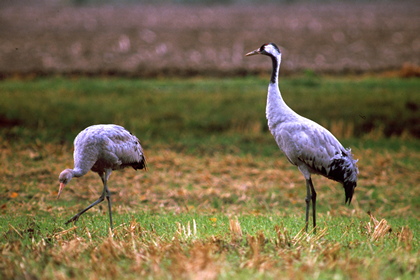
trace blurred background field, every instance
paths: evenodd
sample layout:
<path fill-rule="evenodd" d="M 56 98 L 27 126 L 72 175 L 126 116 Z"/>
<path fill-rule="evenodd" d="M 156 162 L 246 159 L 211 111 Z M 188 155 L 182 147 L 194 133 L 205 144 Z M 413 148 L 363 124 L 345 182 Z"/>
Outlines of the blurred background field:
<path fill-rule="evenodd" d="M 43 75 L 54 74 L 119 75 L 149 77 L 188 76 L 194 75 L 211 76 L 240 76 L 248 74 L 266 73 L 267 65 L 264 59 L 243 59 L 244 53 L 268 42 L 273 42 L 279 45 L 283 51 L 282 74 L 297 73 L 309 69 L 320 73 L 341 74 L 392 71 L 403 69 L 402 75 L 419 75 L 420 54 L 419 21 L 420 7 L 416 1 L 265 1 L 242 0 L 220 1 L 143 1 L 129 0 L 121 1 L 67 0 L 9 1 L 0 2 L 0 75 L 5 76 L 38 74 Z"/>
<path fill-rule="evenodd" d="M 419 279 L 420 163 L 420 128 L 419 111 L 420 7 L 416 1 L 187 1 L 167 1 L 24 0 L 0 2 L 0 214 L 0 278 L 6 279 L 252 279 Z M 305 186 L 302 175 L 282 155 L 268 131 L 265 116 L 265 102 L 271 63 L 266 57 L 245 58 L 244 54 L 269 41 L 279 43 L 283 52 L 280 86 L 285 101 L 296 111 L 330 129 L 346 147 L 351 147 L 360 169 L 359 182 L 351 206 L 345 206 L 343 190 L 339 184 L 318 176 L 313 178 L 318 194 L 318 234 L 303 234 Z M 71 182 L 59 200 L 55 199 L 58 188 L 57 177 L 61 170 L 72 166 L 72 140 L 83 128 L 96 123 L 116 123 L 124 126 L 140 138 L 149 162 L 148 172 L 121 171 L 113 173 L 110 180 L 116 229 L 110 234 L 105 204 L 88 211 L 74 227 L 63 224 L 70 216 L 99 196 L 101 182 L 93 172 Z"/>

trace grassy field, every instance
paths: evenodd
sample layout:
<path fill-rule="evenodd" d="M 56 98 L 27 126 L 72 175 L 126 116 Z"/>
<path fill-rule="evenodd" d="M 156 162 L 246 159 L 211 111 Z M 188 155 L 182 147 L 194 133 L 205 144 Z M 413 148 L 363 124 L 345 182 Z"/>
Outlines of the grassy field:
<path fill-rule="evenodd" d="M 267 130 L 264 111 L 268 77 L 227 79 L 147 80 L 96 78 L 51 78 L 0 81 L 0 159 L 2 163 L 0 171 L 0 269 L 0 279 L 338 279 L 415 279 L 420 277 L 419 261 L 420 203 L 419 175 L 420 155 L 418 113 L 420 80 L 391 78 L 338 78 L 318 77 L 308 73 L 304 76 L 281 79 L 281 88 L 286 102 L 299 113 L 311 118 L 331 129 L 359 160 L 359 183 L 351 206 L 344 206 L 344 192 L 339 184 L 320 177 L 313 177 L 318 194 L 318 233 L 304 233 L 304 179 L 297 169 L 287 162 Z M 58 175 L 64 168 L 72 167 L 72 141 L 80 130 L 94 123 L 117 123 L 125 126 L 141 139 L 150 166 L 147 172 L 128 170 L 113 173 L 109 183 L 112 194 L 115 229 L 110 233 L 106 203 L 99 205 L 81 217 L 77 224 L 65 226 L 63 222 L 98 197 L 101 190 L 101 181 L 93 172 L 72 181 L 57 201 Z"/>

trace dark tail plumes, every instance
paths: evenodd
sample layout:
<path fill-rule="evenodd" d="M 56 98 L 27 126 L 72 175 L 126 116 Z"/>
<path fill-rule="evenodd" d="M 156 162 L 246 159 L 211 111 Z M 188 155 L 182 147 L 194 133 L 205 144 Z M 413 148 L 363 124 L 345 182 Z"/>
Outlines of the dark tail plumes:
<path fill-rule="evenodd" d="M 132 164 L 131 165 L 135 170 L 142 169 L 148 170 L 147 169 L 147 165 L 145 157 L 143 155 L 143 160 L 140 161 Z"/>
<path fill-rule="evenodd" d="M 342 151 L 342 154 L 340 156 L 339 154 L 334 157 L 331 166 L 332 174 L 335 177 L 329 177 L 335 180 L 343 183 L 343 185 L 345 192 L 345 203 L 350 205 L 354 192 L 354 190 L 357 185 L 357 176 L 359 172 L 356 164 L 358 160 L 354 160 L 350 149 L 345 150 L 347 151 Z"/>
<path fill-rule="evenodd" d="M 357 183 L 355 182 L 346 182 L 348 183 L 344 183 L 343 186 L 345 190 L 345 195 L 346 199 L 345 200 L 345 204 L 350 204 L 354 193 L 354 190 L 357 185 Z"/>

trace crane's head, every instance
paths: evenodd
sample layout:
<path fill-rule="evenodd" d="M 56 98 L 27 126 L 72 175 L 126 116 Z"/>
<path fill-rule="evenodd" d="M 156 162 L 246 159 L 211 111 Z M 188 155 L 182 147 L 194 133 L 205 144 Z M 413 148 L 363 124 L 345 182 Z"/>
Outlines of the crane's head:
<path fill-rule="evenodd" d="M 245 56 L 250 56 L 254 55 L 259 54 L 265 55 L 272 56 L 276 57 L 281 55 L 281 51 L 279 49 L 276 44 L 272 43 L 267 43 L 269 44 L 264 44 L 259 48 L 246 54 Z"/>
<path fill-rule="evenodd" d="M 62 171 L 59 176 L 59 180 L 60 184 L 57 198 L 59 198 L 61 194 L 62 190 L 66 184 L 68 184 L 73 177 L 73 174 L 72 169 L 66 169 Z"/>

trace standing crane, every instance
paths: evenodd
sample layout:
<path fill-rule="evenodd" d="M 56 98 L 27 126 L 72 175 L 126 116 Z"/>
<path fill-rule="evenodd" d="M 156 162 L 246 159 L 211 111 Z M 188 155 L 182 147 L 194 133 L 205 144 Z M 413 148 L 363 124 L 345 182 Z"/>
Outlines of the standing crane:
<path fill-rule="evenodd" d="M 358 169 L 356 165 L 357 160 L 354 160 L 350 149 L 345 149 L 337 139 L 326 129 L 313 121 L 301 116 L 292 110 L 284 101 L 279 90 L 278 79 L 281 60 L 281 53 L 278 47 L 273 43 L 268 43 L 253 51 L 246 54 L 246 56 L 250 56 L 258 54 L 269 56 L 272 61 L 272 72 L 268 89 L 266 109 L 266 117 L 268 121 L 268 127 L 279 147 L 283 152 L 291 163 L 296 165 L 305 178 L 307 194 L 305 199 L 306 208 L 305 228 L 307 232 L 308 226 L 310 202 L 312 201 L 312 210 L 313 228 L 316 229 L 316 198 L 317 194 L 312 182 L 311 174 L 318 174 L 343 184 L 345 195 L 345 203 L 350 204 L 352 199 L 357 182 Z"/>
<path fill-rule="evenodd" d="M 59 180 L 60 184 L 57 198 L 59 198 L 63 189 L 70 181 L 74 177 L 80 177 L 86 174 L 90 170 L 98 173 L 103 183 L 103 191 L 100 197 L 94 202 L 71 218 L 65 223 L 76 222 L 81 215 L 94 206 L 103 201 L 105 197 L 107 198 L 111 230 L 113 227 L 110 193 L 107 183 L 112 171 L 122 169 L 126 167 L 131 167 L 135 169 L 146 169 L 146 161 L 143 150 L 137 137 L 132 134 L 122 126 L 111 124 L 102 124 L 98 125 L 89 126 L 78 134 L 74 141 L 74 169 L 66 169 L 61 172 L 59 176 Z"/>

